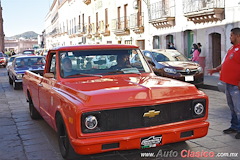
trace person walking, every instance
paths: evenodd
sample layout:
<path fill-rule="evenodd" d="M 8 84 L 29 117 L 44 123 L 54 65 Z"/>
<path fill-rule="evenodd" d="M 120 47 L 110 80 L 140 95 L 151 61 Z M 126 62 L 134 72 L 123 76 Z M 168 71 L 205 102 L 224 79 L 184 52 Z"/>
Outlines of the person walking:
<path fill-rule="evenodd" d="M 201 43 L 197 43 L 199 54 L 200 52 L 199 57 L 199 63 L 203 70 L 204 73 L 205 70 L 205 55 L 202 51 L 202 47 Z"/>
<path fill-rule="evenodd" d="M 236 139 L 240 139 L 240 28 L 234 28 L 231 30 L 230 39 L 232 45 L 233 43 L 233 45 L 228 51 L 222 63 L 222 64 L 215 68 L 208 70 L 208 73 L 211 75 L 216 72 L 222 71 L 220 73 L 220 80 L 226 83 L 226 92 L 225 90 L 228 105 L 230 109 L 231 113 L 231 127 L 222 131 L 226 134 L 234 133 L 238 133 L 235 136 Z"/>
<path fill-rule="evenodd" d="M 199 63 L 199 58 L 200 52 L 199 52 L 197 44 L 194 43 L 193 46 L 193 52 L 192 57 L 192 61 L 195 62 Z"/>

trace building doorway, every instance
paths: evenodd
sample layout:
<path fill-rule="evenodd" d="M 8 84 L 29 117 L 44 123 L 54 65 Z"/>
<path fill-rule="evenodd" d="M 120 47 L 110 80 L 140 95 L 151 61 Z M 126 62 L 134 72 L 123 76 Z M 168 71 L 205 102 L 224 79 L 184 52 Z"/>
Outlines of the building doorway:
<path fill-rule="evenodd" d="M 153 36 L 153 49 L 160 49 L 160 37 L 158 36 Z"/>
<path fill-rule="evenodd" d="M 140 49 L 143 50 L 145 49 L 145 40 L 138 40 L 136 41 L 137 47 L 138 45 Z"/>
<path fill-rule="evenodd" d="M 191 54 L 192 47 L 193 43 L 194 33 L 192 30 L 187 30 L 185 31 L 184 32 L 184 55 L 189 58 L 191 58 L 192 55 Z"/>
<path fill-rule="evenodd" d="M 212 54 L 212 63 L 214 68 L 220 65 L 221 63 L 221 34 L 217 33 L 214 33 L 210 34 L 210 36 L 212 40 L 212 42 L 210 43 L 212 46 L 211 50 L 210 50 Z"/>
<path fill-rule="evenodd" d="M 167 50 L 170 46 L 170 43 L 173 43 L 174 45 L 173 40 L 173 35 L 167 35 L 166 38 L 166 48 Z"/>

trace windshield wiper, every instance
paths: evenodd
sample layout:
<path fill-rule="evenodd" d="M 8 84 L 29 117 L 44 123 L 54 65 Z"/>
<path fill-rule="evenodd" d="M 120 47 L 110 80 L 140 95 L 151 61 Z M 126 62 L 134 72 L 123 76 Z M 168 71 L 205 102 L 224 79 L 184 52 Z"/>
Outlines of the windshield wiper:
<path fill-rule="evenodd" d="M 78 75 L 82 76 L 86 76 L 99 77 L 104 77 L 101 75 L 93 74 L 89 74 L 80 73 L 76 74 L 75 74 L 67 76 L 65 78 L 69 77 L 78 76 Z"/>
<path fill-rule="evenodd" d="M 139 72 L 125 72 L 121 70 L 117 70 L 115 71 L 107 72 L 107 74 L 136 74 L 141 75 L 141 73 Z"/>

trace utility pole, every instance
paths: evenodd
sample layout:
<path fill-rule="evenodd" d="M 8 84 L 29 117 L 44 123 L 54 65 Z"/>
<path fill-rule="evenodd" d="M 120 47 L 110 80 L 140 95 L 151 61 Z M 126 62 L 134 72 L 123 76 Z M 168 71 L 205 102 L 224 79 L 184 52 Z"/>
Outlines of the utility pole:
<path fill-rule="evenodd" d="M 4 42 L 4 38 L 5 34 L 4 36 L 3 26 L 3 22 L 2 11 L 1 0 L 0 1 L 0 52 L 4 52 L 5 50 Z"/>

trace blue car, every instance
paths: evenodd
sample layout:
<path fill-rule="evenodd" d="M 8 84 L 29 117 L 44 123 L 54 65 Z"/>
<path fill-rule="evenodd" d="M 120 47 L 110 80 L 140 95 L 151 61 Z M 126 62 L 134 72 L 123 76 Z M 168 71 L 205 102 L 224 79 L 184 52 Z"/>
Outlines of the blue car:
<path fill-rule="evenodd" d="M 45 63 L 45 57 L 43 56 L 36 56 L 32 55 L 26 56 L 22 55 L 24 56 L 18 56 L 14 59 L 12 63 L 9 67 L 8 72 L 9 80 L 9 84 L 13 85 L 13 87 L 15 90 L 20 88 L 22 85 L 22 78 L 25 72 L 28 70 L 41 74 L 42 74 L 44 69 Z"/>

